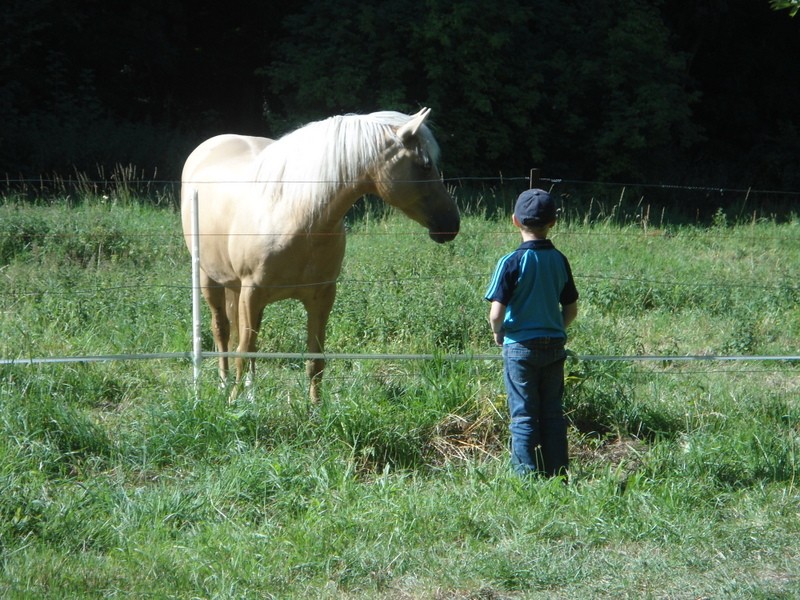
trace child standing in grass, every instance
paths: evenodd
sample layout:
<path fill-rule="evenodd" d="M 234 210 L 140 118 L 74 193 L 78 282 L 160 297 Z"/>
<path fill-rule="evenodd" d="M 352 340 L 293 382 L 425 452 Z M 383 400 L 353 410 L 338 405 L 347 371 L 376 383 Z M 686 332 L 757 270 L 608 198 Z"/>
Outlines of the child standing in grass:
<path fill-rule="evenodd" d="M 522 245 L 499 260 L 485 297 L 491 303 L 489 319 L 495 342 L 503 347 L 504 377 L 511 420 L 511 464 L 518 474 L 565 475 L 568 465 L 567 430 L 563 407 L 564 372 L 566 328 L 577 316 L 578 294 L 567 258 L 548 240 L 548 232 L 555 224 L 557 216 L 554 199 L 542 189 L 529 189 L 517 198 L 512 221 L 522 235 Z"/>

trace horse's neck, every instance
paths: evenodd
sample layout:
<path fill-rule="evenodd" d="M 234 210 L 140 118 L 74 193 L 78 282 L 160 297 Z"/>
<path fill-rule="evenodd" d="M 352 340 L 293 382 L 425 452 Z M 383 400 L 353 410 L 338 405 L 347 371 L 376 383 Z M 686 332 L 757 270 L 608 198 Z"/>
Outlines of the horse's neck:
<path fill-rule="evenodd" d="M 314 214 L 312 228 L 323 231 L 332 231 L 341 228 L 342 224 L 347 213 L 358 200 L 363 196 L 373 192 L 374 187 L 365 181 L 356 185 L 349 183 L 341 187 L 317 209 L 316 216 Z"/>
<path fill-rule="evenodd" d="M 291 158 L 279 169 L 273 165 L 270 173 L 265 173 L 268 178 L 305 181 L 310 183 L 292 197 L 294 218 L 302 222 L 303 228 L 319 231 L 334 231 L 340 229 L 345 216 L 356 201 L 362 196 L 376 192 L 375 175 L 376 164 L 382 161 L 385 148 L 363 143 L 363 132 L 357 129 L 331 135 L 330 127 L 338 122 L 327 121 L 312 126 L 306 130 L 300 130 L 289 139 Z M 272 150 L 282 150 L 285 146 L 277 144 Z M 313 149 L 309 157 L 309 148 Z"/>

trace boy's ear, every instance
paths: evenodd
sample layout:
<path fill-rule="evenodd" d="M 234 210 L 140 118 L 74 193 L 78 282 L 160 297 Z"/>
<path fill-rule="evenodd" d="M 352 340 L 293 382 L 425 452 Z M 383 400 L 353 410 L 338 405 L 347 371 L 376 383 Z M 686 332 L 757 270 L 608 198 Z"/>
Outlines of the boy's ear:
<path fill-rule="evenodd" d="M 512 222 L 517 228 L 521 228 L 522 226 L 515 214 L 512 213 Z"/>

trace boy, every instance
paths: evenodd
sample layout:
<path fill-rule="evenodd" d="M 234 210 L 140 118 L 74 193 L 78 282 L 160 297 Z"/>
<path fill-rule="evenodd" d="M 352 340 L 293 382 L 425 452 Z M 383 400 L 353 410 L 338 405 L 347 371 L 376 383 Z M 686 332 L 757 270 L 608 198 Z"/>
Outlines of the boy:
<path fill-rule="evenodd" d="M 511 464 L 518 474 L 566 475 L 568 464 L 567 431 L 562 402 L 564 379 L 566 327 L 576 318 L 578 294 L 567 258 L 557 250 L 547 236 L 556 221 L 556 205 L 552 197 L 542 189 L 529 189 L 517 198 L 512 222 L 520 231 L 523 242 L 518 249 L 500 259 L 485 296 L 491 303 L 489 319 L 495 342 L 503 347 L 504 375 L 511 421 Z"/>

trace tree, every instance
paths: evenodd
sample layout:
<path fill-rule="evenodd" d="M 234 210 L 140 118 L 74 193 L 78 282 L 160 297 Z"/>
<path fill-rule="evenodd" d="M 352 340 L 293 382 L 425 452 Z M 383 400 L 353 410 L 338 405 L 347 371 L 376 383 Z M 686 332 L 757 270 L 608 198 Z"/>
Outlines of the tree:
<path fill-rule="evenodd" d="M 771 0 L 770 4 L 774 10 L 789 10 L 791 16 L 794 17 L 800 10 L 800 0 Z"/>
<path fill-rule="evenodd" d="M 491 0 L 426 0 L 418 4 L 389 0 L 369 4 L 354 0 L 343 0 L 334 6 L 323 0 L 314 0 L 285 20 L 285 36 L 275 44 L 272 65 L 261 70 L 275 95 L 273 124 L 335 113 L 389 108 L 413 111 L 421 105 L 431 106 L 448 169 L 451 174 L 470 175 L 527 172 L 533 165 L 593 173 L 640 175 L 652 161 L 644 158 L 645 150 L 670 151 L 697 138 L 690 118 L 691 93 L 685 91 L 683 55 L 671 52 L 666 29 L 651 1 L 627 0 L 604 3 L 603 8 L 587 0 L 566 3 L 511 0 L 500 4 Z"/>
<path fill-rule="evenodd" d="M 718 186 L 795 189 L 800 186 L 798 159 L 800 155 L 800 118 L 796 109 L 800 101 L 800 63 L 794 58 L 800 55 L 800 21 L 772 11 L 768 3 L 749 0 L 704 0 L 695 4 L 675 0 L 666 4 L 664 12 L 676 46 L 692 52 L 686 75 L 703 95 L 693 107 L 692 121 L 703 125 L 706 140 L 696 144 L 685 155 L 684 173 L 687 181 L 712 183 Z"/>
<path fill-rule="evenodd" d="M 165 26 L 171 19 L 180 20 L 179 8 L 174 1 L 150 0 L 114 8 L 93 0 L 76 0 L 66 3 L 49 0 L 34 0 L 30 2 L 14 2 L 4 10 L 2 43 L 5 57 L 0 66 L 0 108 L 4 125 L 0 145 L 0 164 L 5 172 L 27 175 L 59 173 L 63 175 L 129 163 L 150 171 L 163 164 L 163 153 L 171 148 L 171 132 L 152 125 L 165 117 L 169 88 L 165 85 L 175 68 L 173 39 Z"/>
<path fill-rule="evenodd" d="M 536 34 L 545 39 L 537 63 L 549 97 L 546 111 L 536 117 L 548 120 L 546 128 L 551 139 L 549 157 L 556 168 L 585 177 L 618 178 L 653 177 L 667 160 L 699 139 L 699 131 L 691 119 L 691 107 L 697 96 L 690 90 L 686 76 L 686 55 L 671 48 L 669 32 L 654 1 L 624 0 L 605 3 L 600 7 L 594 2 L 584 0 L 570 3 L 557 3 Z"/>
<path fill-rule="evenodd" d="M 95 0 L 60 2 L 53 0 L 12 0 L 0 16 L 0 122 L 0 173 L 30 176 L 49 174 L 73 175 L 76 170 L 96 175 L 98 170 L 109 172 L 116 164 L 132 164 L 150 174 L 157 169 L 159 178 L 179 177 L 181 164 L 191 148 L 205 137 L 224 131 L 260 132 L 263 128 L 261 80 L 254 73 L 255 67 L 269 60 L 265 53 L 287 9 L 285 1 L 265 0 L 255 4 L 233 0 L 220 9 L 199 7 L 185 0 L 143 0 L 119 5 Z"/>
<path fill-rule="evenodd" d="M 500 170 L 527 166 L 543 157 L 542 130 L 533 117 L 541 99 L 540 78 L 529 70 L 533 62 L 533 45 L 528 41 L 527 26 L 534 12 L 522 2 L 428 0 L 415 4 L 398 0 L 364 3 L 359 0 L 343 0 L 335 5 L 323 0 L 308 2 L 302 11 L 285 19 L 285 36 L 275 45 L 273 65 L 262 70 L 276 97 L 272 118 L 275 128 L 297 125 L 297 121 L 343 112 L 391 109 L 414 112 L 422 105 L 433 107 L 433 117 L 446 162 L 457 174 L 496 174 Z"/>
<path fill-rule="evenodd" d="M 394 109 L 413 113 L 425 104 L 433 109 L 434 130 L 442 146 L 446 176 L 526 174 L 533 165 L 552 175 L 576 178 L 678 178 L 724 185 L 798 186 L 800 75 L 800 22 L 771 10 L 800 11 L 800 0 L 701 0 L 689 3 L 676 0 L 507 0 L 383 0 L 229 1 L 223 5 L 198 7 L 187 0 L 144 0 L 117 6 L 95 0 L 10 0 L 0 16 L 0 173 L 36 175 L 131 163 L 165 178 L 177 177 L 183 159 L 192 147 L 209 135 L 231 131 L 276 136 L 307 121 L 341 113 Z"/>

